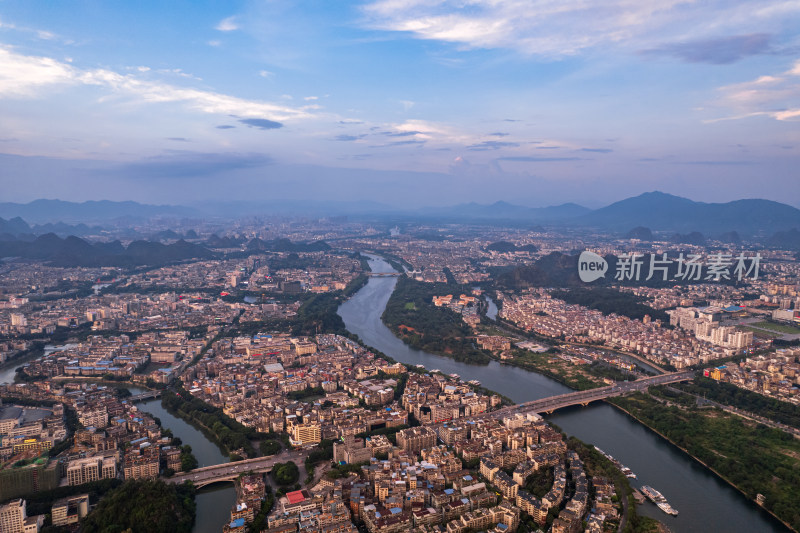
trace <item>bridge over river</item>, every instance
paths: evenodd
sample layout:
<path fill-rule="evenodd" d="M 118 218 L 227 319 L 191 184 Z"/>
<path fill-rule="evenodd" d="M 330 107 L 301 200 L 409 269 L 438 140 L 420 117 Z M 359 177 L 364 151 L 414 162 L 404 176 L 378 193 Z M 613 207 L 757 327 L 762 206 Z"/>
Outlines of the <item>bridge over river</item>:
<path fill-rule="evenodd" d="M 683 371 L 642 378 L 634 381 L 620 382 L 610 386 L 543 398 L 507 407 L 481 415 L 501 418 L 510 414 L 531 412 L 540 413 L 550 413 L 558 409 L 575 405 L 587 405 L 591 402 L 647 389 L 650 386 L 681 382 L 690 380 L 694 378 L 694 371 Z"/>
<path fill-rule="evenodd" d="M 162 394 L 160 390 L 151 390 L 153 391 L 148 391 L 128 397 L 127 400 L 134 403 L 140 401 L 159 398 Z"/>
<path fill-rule="evenodd" d="M 197 488 L 202 487 L 213 483 L 225 481 L 234 481 L 240 474 L 249 472 L 264 473 L 270 472 L 275 464 L 293 460 L 297 465 L 302 465 L 309 452 L 305 450 L 299 451 L 284 452 L 280 454 L 266 457 L 248 459 L 199 468 L 187 473 L 177 474 L 164 480 L 169 483 L 180 484 L 186 481 L 192 481 Z"/>
<path fill-rule="evenodd" d="M 611 386 L 549 397 L 502 408 L 497 410 L 470 417 L 474 419 L 481 418 L 492 418 L 499 419 L 519 413 L 547 413 L 573 405 L 586 405 L 592 402 L 637 391 L 645 390 L 647 387 L 690 380 L 694 377 L 694 371 L 685 371 L 643 378 L 635 381 L 617 383 Z M 179 474 L 167 479 L 166 482 L 179 484 L 189 480 L 199 487 L 222 481 L 233 481 L 241 474 L 247 472 L 269 473 L 275 464 L 290 460 L 302 464 L 309 452 L 305 450 L 286 452 L 273 456 L 249 459 L 199 468 L 187 473 Z"/>

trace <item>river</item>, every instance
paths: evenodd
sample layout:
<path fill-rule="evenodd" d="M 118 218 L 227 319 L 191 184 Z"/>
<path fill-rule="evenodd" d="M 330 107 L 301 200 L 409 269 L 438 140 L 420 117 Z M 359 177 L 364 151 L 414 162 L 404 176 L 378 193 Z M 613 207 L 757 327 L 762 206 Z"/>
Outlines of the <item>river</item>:
<path fill-rule="evenodd" d="M 639 476 L 632 484 L 638 488 L 647 483 L 662 492 L 680 513 L 678 517 L 669 517 L 649 502 L 639 507 L 639 512 L 662 521 L 674 532 L 786 532 L 785 526 L 685 454 L 630 417 L 605 403 L 595 403 L 585 408 L 566 408 L 547 418 L 566 432 L 603 449 L 631 468 Z M 518 403 L 571 391 L 567 387 L 536 373 L 494 362 L 484 366 L 470 365 L 409 348 L 381 322 L 380 317 L 397 281 L 394 277 L 372 277 L 365 286 L 338 309 L 349 331 L 357 334 L 367 344 L 404 363 L 423 364 L 429 369 L 438 369 L 448 374 L 457 373 L 465 380 L 479 379 L 483 386 L 501 393 Z M 164 410 L 159 399 L 138 403 L 139 408 L 159 418 L 163 426 L 191 447 L 201 466 L 228 462 L 227 458 L 200 431 Z M 218 533 L 229 518 L 229 512 L 236 499 L 232 483 L 211 485 L 199 491 L 197 497 L 197 517 L 193 533 Z M 394 272 L 390 265 L 376 256 L 368 256 L 372 272 Z M 14 368 L 25 362 L 19 361 L 0 370 L 0 383 L 13 381 Z M 61 347 L 47 346 L 46 350 L 51 351 Z M 130 387 L 134 394 L 143 390 Z"/>
<path fill-rule="evenodd" d="M 559 411 L 547 418 L 568 434 L 601 448 L 632 469 L 639 477 L 631 483 L 637 487 L 648 484 L 659 490 L 680 513 L 676 518 L 666 515 L 649 502 L 638 507 L 640 513 L 663 521 L 673 532 L 785 532 L 787 528 L 761 508 L 678 449 L 621 411 L 601 402 L 582 408 L 570 408 Z M 519 403 L 571 391 L 566 387 L 537 373 L 493 362 L 484 366 L 471 365 L 410 348 L 399 339 L 382 323 L 380 318 L 397 281 L 395 277 L 371 277 L 366 285 L 338 309 L 349 331 L 358 335 L 364 343 L 403 363 L 416 365 L 422 364 L 429 369 L 438 369 L 447 374 L 458 373 L 464 381 L 478 379 L 483 386 L 501 393 Z M 378 256 L 368 255 L 372 272 L 393 272 L 392 267 Z"/>
<path fill-rule="evenodd" d="M 191 446 L 200 467 L 213 465 L 228 462 L 228 458 L 224 456 L 218 447 L 208 439 L 198 430 L 183 420 L 172 415 L 162 407 L 160 398 L 141 402 L 136 404 L 139 409 L 159 418 L 163 428 L 169 428 L 175 436 L 181 438 L 182 442 Z M 231 508 L 236 498 L 235 490 L 232 483 L 217 483 L 199 490 L 196 497 L 196 519 L 193 533 L 219 533 L 225 523 L 229 522 Z M 132 387 L 127 388 L 135 395 L 145 390 Z"/>

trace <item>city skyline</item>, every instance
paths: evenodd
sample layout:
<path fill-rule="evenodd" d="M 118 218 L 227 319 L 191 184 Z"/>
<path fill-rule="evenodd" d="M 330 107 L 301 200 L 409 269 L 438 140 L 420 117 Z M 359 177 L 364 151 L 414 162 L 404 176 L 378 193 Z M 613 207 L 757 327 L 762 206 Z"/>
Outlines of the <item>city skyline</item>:
<path fill-rule="evenodd" d="M 343 5 L 267 2 L 122 6 L 80 4 L 73 6 L 6 1 L 0 7 L 0 166 L 6 201 L 26 202 L 46 196 L 75 201 L 103 199 L 182 204 L 212 200 L 293 199 L 378 202 L 400 207 L 506 200 L 519 205 L 544 206 L 572 201 L 594 208 L 654 189 L 710 203 L 757 196 L 799 206 L 793 170 L 799 165 L 800 90 L 799 5 L 791 2 L 630 3 L 621 1 L 590 8 L 580 3 L 514 2 L 429 2 L 384 0 Z"/>

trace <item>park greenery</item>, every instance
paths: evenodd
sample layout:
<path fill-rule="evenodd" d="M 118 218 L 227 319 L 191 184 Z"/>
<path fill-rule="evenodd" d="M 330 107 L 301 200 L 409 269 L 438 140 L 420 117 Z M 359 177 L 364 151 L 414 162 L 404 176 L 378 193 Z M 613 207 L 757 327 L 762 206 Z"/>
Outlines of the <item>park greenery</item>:
<path fill-rule="evenodd" d="M 382 316 L 384 323 L 399 337 L 411 347 L 446 356 L 459 361 L 477 364 L 487 364 L 491 359 L 487 353 L 476 346 L 470 338 L 473 334 L 470 328 L 462 319 L 460 315 L 447 308 L 433 306 L 432 297 L 452 294 L 456 297 L 467 292 L 469 288 L 459 285 L 440 283 L 425 283 L 403 276 L 399 279 Z"/>
<path fill-rule="evenodd" d="M 732 384 L 718 381 L 700 376 L 696 378 L 691 382 L 675 385 L 683 390 L 715 402 L 733 407 L 800 429 L 800 406 L 795 405 L 772 398 L 744 389 Z"/>
<path fill-rule="evenodd" d="M 121 533 L 125 532 L 136 533 L 190 533 L 195 519 L 195 489 L 191 484 L 171 485 L 159 480 L 130 480 L 108 493 L 82 523 L 82 531 L 86 533 Z"/>
<path fill-rule="evenodd" d="M 666 407 L 650 395 L 636 393 L 630 396 L 610 400 L 662 435 L 713 470 L 753 500 L 758 493 L 766 496 L 764 507 L 795 530 L 800 528 L 800 443 L 786 432 L 755 423 L 715 408 L 704 409 L 673 406 Z"/>

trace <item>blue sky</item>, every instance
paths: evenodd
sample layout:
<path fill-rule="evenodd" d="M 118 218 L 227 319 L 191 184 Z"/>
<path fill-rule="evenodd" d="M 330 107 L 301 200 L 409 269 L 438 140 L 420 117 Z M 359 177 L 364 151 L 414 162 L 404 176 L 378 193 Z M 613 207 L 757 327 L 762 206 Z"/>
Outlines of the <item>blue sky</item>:
<path fill-rule="evenodd" d="M 156 203 L 188 203 L 207 200 L 365 200 L 405 206 L 505 201 L 533 206 L 573 201 L 594 207 L 655 188 L 706 202 L 760 196 L 800 206 L 800 2 L 765 1 L 509 0 L 377 0 L 365 2 L 49 2 L 0 0 L 0 178 L 4 200 L 26 201 L 38 198 L 135 200 Z"/>

